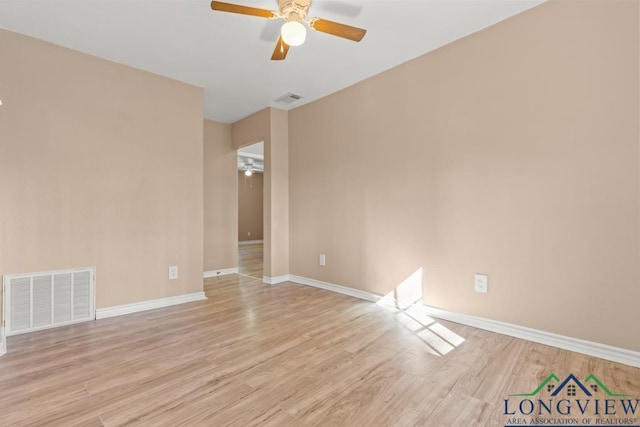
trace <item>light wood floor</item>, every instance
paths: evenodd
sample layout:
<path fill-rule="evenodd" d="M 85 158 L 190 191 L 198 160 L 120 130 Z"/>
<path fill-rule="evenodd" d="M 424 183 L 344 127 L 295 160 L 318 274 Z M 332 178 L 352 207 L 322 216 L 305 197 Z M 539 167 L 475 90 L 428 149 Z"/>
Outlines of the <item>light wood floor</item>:
<path fill-rule="evenodd" d="M 239 269 L 238 273 L 261 279 L 263 278 L 263 246 L 262 242 L 257 244 L 239 245 L 238 251 Z"/>
<path fill-rule="evenodd" d="M 613 391 L 640 393 L 640 370 L 452 323 L 410 318 L 407 314 L 334 293 L 290 283 L 271 287 L 244 275 L 229 275 L 204 281 L 208 300 L 9 338 L 9 353 L 0 359 L 0 426 L 56 425 L 225 426 L 504 426 L 503 400 L 508 394 L 530 391 L 552 372 L 559 376 L 595 374 Z"/>

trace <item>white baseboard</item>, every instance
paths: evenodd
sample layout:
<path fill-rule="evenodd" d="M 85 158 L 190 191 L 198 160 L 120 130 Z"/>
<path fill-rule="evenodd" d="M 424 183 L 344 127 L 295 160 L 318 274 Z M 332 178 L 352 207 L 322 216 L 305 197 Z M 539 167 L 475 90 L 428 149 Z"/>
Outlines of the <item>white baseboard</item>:
<path fill-rule="evenodd" d="M 238 244 L 241 245 L 259 244 L 262 244 L 263 242 L 263 240 L 251 240 L 247 241 L 239 241 Z"/>
<path fill-rule="evenodd" d="M 196 293 L 188 294 L 134 303 L 111 307 L 96 309 L 96 319 L 101 319 L 123 315 L 154 309 L 161 308 L 191 302 L 203 300 L 207 299 L 204 292 L 198 292 Z"/>
<path fill-rule="evenodd" d="M 625 349 L 548 332 L 484 318 L 452 312 L 433 307 L 423 305 L 424 313 L 429 316 L 462 324 L 497 333 L 571 351 L 635 367 L 640 367 L 640 353 Z"/>
<path fill-rule="evenodd" d="M 381 296 L 368 292 L 320 281 L 294 275 L 290 275 L 289 280 L 295 283 L 306 285 L 339 293 L 361 299 L 373 302 L 376 302 L 381 299 Z"/>
<path fill-rule="evenodd" d="M 1 356 L 7 353 L 6 336 L 4 331 L 4 327 L 0 327 L 0 356 Z"/>
<path fill-rule="evenodd" d="M 640 367 L 640 353 L 625 349 L 556 334 L 512 324 L 479 317 L 457 313 L 421 304 L 417 304 L 423 311 L 425 315 L 473 327 L 558 348 L 635 367 Z M 358 290 L 294 275 L 290 275 L 289 280 L 295 283 L 328 290 L 368 301 L 377 302 L 384 297 L 370 292 Z"/>
<path fill-rule="evenodd" d="M 290 275 L 281 275 L 283 276 L 279 276 L 273 277 L 263 276 L 263 283 L 271 285 L 276 285 L 285 282 L 290 281 Z"/>
<path fill-rule="evenodd" d="M 205 279 L 215 277 L 232 274 L 237 274 L 239 271 L 239 267 L 234 267 L 236 268 L 230 268 L 204 272 L 203 276 Z"/>

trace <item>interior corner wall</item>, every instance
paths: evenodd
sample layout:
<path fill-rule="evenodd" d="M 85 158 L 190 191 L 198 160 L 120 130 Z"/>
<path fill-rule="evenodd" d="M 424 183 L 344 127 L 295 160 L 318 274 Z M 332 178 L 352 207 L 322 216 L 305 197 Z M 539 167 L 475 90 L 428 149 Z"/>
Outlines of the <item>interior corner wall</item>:
<path fill-rule="evenodd" d="M 231 125 L 204 120 L 204 271 L 207 272 L 238 267 L 237 235 L 238 225 L 238 195 L 237 166 L 237 152 L 232 146 Z"/>
<path fill-rule="evenodd" d="M 203 215 L 203 162 L 202 89 L 4 30 L 0 30 L 0 57 L 5 58 L 0 75 L 0 96 L 4 104 L 0 109 L 0 275 L 96 266 L 96 297 L 97 309 L 202 291 Z M 168 267 L 179 266 L 179 279 L 168 281 Z"/>
<path fill-rule="evenodd" d="M 248 178 L 243 171 L 237 171 L 238 199 L 238 206 L 237 210 L 238 224 L 237 228 L 238 236 L 238 241 L 250 241 L 263 240 L 263 173 L 254 173 Z"/>
<path fill-rule="evenodd" d="M 424 304 L 632 350 L 640 351 L 638 302 L 640 298 L 639 35 L 638 1 L 600 1 L 580 2 L 551 1 L 330 96 L 289 112 L 291 274 L 386 295 L 416 271 L 422 271 Z M 474 273 L 489 274 L 488 294 L 474 293 Z M 326 267 L 317 266 L 318 253 L 326 254 Z"/>

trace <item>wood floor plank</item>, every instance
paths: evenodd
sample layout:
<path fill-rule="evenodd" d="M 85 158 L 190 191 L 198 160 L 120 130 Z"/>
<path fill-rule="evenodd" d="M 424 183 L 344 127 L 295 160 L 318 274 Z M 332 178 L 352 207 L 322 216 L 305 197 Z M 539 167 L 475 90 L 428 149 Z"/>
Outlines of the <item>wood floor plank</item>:
<path fill-rule="evenodd" d="M 550 372 L 561 376 L 592 373 L 617 392 L 640 395 L 640 369 L 631 367 L 435 319 L 419 316 L 322 290 L 288 283 L 270 287 L 261 283 L 254 258 L 252 268 L 257 278 L 238 274 L 205 279 L 207 300 L 8 338 L 9 353 L 0 359 L 0 426 L 79 425 L 104 426 L 318 426 L 323 425 L 406 426 L 497 425 L 503 422 L 501 400 L 510 393 L 532 391 Z"/>

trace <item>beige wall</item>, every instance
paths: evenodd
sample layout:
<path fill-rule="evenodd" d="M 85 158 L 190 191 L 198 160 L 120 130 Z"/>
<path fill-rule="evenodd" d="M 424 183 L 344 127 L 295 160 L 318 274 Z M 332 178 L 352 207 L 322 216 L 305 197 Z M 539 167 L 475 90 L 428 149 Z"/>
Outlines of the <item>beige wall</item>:
<path fill-rule="evenodd" d="M 255 173 L 249 177 L 245 176 L 244 172 L 240 171 L 237 173 L 238 185 L 238 241 L 251 241 L 263 239 L 263 173 Z"/>
<path fill-rule="evenodd" d="M 201 89 L 0 29 L 0 55 L 3 59 L 0 75 L 0 97 L 4 104 L 0 109 L 0 275 L 91 266 L 96 266 L 98 308 L 202 291 L 203 210 L 202 113 L 203 94 Z M 179 265 L 179 280 L 168 281 L 169 265 Z"/>
<path fill-rule="evenodd" d="M 238 205 L 237 154 L 231 143 L 231 125 L 205 120 L 204 125 L 204 272 L 238 267 L 237 249 Z"/>
<path fill-rule="evenodd" d="M 262 141 L 264 142 L 264 159 L 265 165 L 263 193 L 264 209 L 263 217 L 264 223 L 263 269 L 265 277 L 278 277 L 289 273 L 289 169 L 288 146 L 288 112 L 273 108 L 267 108 L 233 124 L 232 129 L 232 146 L 236 149 Z"/>
<path fill-rule="evenodd" d="M 289 112 L 290 143 L 291 273 L 385 295 L 419 268 L 423 270 L 424 304 L 639 351 L 640 296 L 639 35 L 638 1 L 552 1 L 323 99 Z M 489 294 L 474 293 L 473 273 L 489 274 Z M 327 254 L 327 267 L 318 267 L 318 253 Z"/>
<path fill-rule="evenodd" d="M 269 148 L 265 148 L 265 220 L 269 227 L 264 234 L 269 236 L 270 254 L 270 270 L 268 276 L 277 277 L 289 274 L 289 207 L 289 144 L 288 111 L 271 108 L 271 122 Z"/>
<path fill-rule="evenodd" d="M 266 108 L 231 125 L 232 129 L 232 147 L 237 150 L 237 149 L 263 141 L 266 143 L 270 138 L 270 126 L 271 110 L 270 108 Z"/>

